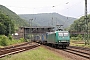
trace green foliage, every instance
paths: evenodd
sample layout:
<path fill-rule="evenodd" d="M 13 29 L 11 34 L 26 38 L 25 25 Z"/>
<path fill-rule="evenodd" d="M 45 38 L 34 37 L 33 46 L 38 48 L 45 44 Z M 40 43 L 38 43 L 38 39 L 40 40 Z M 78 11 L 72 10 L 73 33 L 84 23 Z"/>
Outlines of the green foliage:
<path fill-rule="evenodd" d="M 74 21 L 74 23 L 70 26 L 69 31 L 72 31 L 83 32 L 87 31 L 86 24 L 85 16 L 82 16 L 81 18 Z M 88 31 L 90 32 L 90 20 L 89 22 L 90 18 L 90 15 L 88 15 L 88 19 L 89 17 L 87 24 L 88 24 L 88 28 L 89 30 Z"/>
<path fill-rule="evenodd" d="M 2 35 L 0 35 L 0 45 L 2 46 L 6 46 L 19 43 L 25 42 L 24 38 L 22 38 L 19 40 L 12 39 L 12 36 L 6 37 L 8 36 Z"/>
<path fill-rule="evenodd" d="M 79 39 L 77 40 L 83 40 L 83 36 L 79 34 L 78 37 Z"/>
<path fill-rule="evenodd" d="M 11 35 L 8 36 L 9 40 L 12 40 L 13 39 Z"/>
<path fill-rule="evenodd" d="M 71 40 L 83 40 L 83 36 L 79 34 L 79 35 L 75 37 L 71 37 Z"/>
<path fill-rule="evenodd" d="M 3 34 L 1 35 L 5 34 L 6 30 L 6 26 L 0 22 L 0 34 Z"/>
<path fill-rule="evenodd" d="M 53 18 L 53 26 L 56 26 L 58 24 L 65 24 L 63 25 L 64 27 L 65 28 L 73 23 L 74 20 L 76 20 L 76 18 L 67 17 L 69 18 L 67 19 L 68 18 L 57 13 L 43 13 L 41 14 L 20 14 L 19 16 L 24 19 L 28 21 L 29 23 L 29 19 L 33 18 L 36 19 L 32 21 L 33 24 L 31 25 L 36 26 L 51 26 L 52 16 Z M 44 23 L 43 24 L 43 22 L 44 22 Z"/>
<path fill-rule="evenodd" d="M 14 25 L 12 21 L 8 18 L 9 17 L 1 13 L 0 14 L 0 35 L 4 35 L 8 36 L 9 34 L 14 33 L 14 29 L 15 31 L 14 26 Z"/>
<path fill-rule="evenodd" d="M 3 46 L 7 46 L 8 45 L 8 41 L 7 37 L 3 35 L 4 36 L 0 36 L 0 45 Z"/>
<path fill-rule="evenodd" d="M 71 37 L 72 37 L 72 39 L 75 39 L 75 40 L 83 40 L 84 38 L 86 40 L 90 39 L 90 38 L 89 39 L 86 33 L 87 33 L 87 30 L 90 33 L 90 21 L 89 20 L 90 20 L 90 14 L 88 15 L 88 18 L 86 22 L 85 16 L 83 16 L 82 17 L 74 21 L 74 23 L 70 26 L 69 31 L 78 32 L 80 33 L 80 32 L 83 33 L 84 32 L 85 34 L 83 34 L 83 36 L 79 35 L 78 34 L 76 35 L 75 34 L 72 34 Z M 72 36 L 74 36 L 74 38 Z M 88 27 L 88 29 L 87 28 Z M 90 37 L 90 36 L 89 36 Z"/>
<path fill-rule="evenodd" d="M 21 43 L 22 42 L 25 42 L 25 39 L 24 38 L 20 38 Z"/>
<path fill-rule="evenodd" d="M 10 10 L 4 6 L 0 5 L 0 15 L 2 13 L 3 15 L 8 17 L 10 21 L 11 20 L 14 24 L 15 25 L 15 29 L 18 29 L 18 27 L 23 26 L 27 26 L 28 25 L 26 21 L 22 19 L 15 13 Z M 13 26 L 12 23 L 11 26 Z M 14 27 L 10 27 L 13 28 L 14 28 Z M 4 18 L 3 20 L 5 20 Z M 2 16 L 0 16 L 0 17 L 1 17 Z M 0 18 L 0 20 L 1 20 L 1 19 Z"/>
<path fill-rule="evenodd" d="M 76 37 L 71 37 L 71 40 L 78 40 L 80 38 Z"/>

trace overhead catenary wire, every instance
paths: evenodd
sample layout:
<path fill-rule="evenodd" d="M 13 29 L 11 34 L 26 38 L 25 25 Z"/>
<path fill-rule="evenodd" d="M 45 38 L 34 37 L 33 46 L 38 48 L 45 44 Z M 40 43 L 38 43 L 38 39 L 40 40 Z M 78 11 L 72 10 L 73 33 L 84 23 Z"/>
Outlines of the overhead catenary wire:
<path fill-rule="evenodd" d="M 52 6 L 49 6 L 37 7 L 38 8 L 34 7 L 26 7 L 20 6 L 22 7 L 16 6 L 6 6 L 8 7 L 19 8 L 20 9 L 24 8 L 31 9 L 35 8 L 37 10 L 38 9 L 48 8 L 52 8 Z M 68 7 L 68 9 L 74 6 L 75 5 L 79 4 L 82 0 L 78 3 L 74 3 L 72 6 Z M 56 7 L 60 5 L 60 4 L 56 5 L 52 5 Z M 69 2 L 68 0 L 68 3 L 66 2 L 64 5 L 70 3 Z M 67 8 L 66 7 L 66 9 L 67 9 Z M 62 11 L 63 11 L 63 10 L 62 9 Z"/>
<path fill-rule="evenodd" d="M 52 6 L 48 6 L 38 7 L 37 8 L 33 7 L 26 7 L 20 6 L 22 7 L 18 6 L 8 6 L 6 7 L 11 7 L 19 9 L 29 9 L 27 10 L 32 9 L 35 11 L 38 9 L 42 9 L 45 8 L 50 9 L 51 8 L 52 10 Z M 67 8 L 68 8 L 69 13 L 68 11 L 67 15 L 70 15 L 69 11 L 70 13 L 69 9 L 75 8 L 77 6 L 84 1 L 80 0 L 79 2 L 75 3 L 74 4 L 69 6 L 69 7 L 64 8 L 65 9 L 58 11 L 60 12 L 65 11 L 66 13 Z M 70 3 L 70 1 L 66 1 L 68 2 L 64 2 L 66 3 L 62 5 L 66 5 Z M 61 4 L 56 4 L 58 5 L 52 5 L 55 7 L 59 6 Z M 88 4 L 90 3 L 89 1 Z M 82 13 L 81 16 L 83 15 Z M 55 9 L 55 8 L 54 7 L 54 9 Z M 88 11 L 88 13 L 89 13 L 89 12 Z M 62 13 L 62 15 L 63 15 L 63 14 Z"/>

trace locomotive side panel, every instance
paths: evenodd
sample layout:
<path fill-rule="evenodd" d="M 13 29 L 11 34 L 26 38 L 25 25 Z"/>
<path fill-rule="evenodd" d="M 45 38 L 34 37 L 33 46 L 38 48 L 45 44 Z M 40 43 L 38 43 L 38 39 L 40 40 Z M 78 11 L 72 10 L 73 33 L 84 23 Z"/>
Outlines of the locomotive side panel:
<path fill-rule="evenodd" d="M 52 32 L 48 33 L 47 39 L 47 43 L 50 43 L 58 46 L 62 46 L 63 49 L 65 46 L 65 49 L 68 45 L 69 47 L 70 41 L 70 36 L 68 31 L 54 31 L 56 32 Z"/>
<path fill-rule="evenodd" d="M 56 40 L 56 35 L 55 34 L 57 33 L 52 32 L 54 33 L 48 33 L 47 39 L 47 43 L 51 43 L 55 44 Z"/>

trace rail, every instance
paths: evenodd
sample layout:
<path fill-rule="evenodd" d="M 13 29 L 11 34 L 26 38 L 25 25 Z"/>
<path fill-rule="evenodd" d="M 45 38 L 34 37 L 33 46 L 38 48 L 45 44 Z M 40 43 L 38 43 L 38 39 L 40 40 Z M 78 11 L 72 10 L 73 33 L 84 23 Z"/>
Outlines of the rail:
<path fill-rule="evenodd" d="M 31 49 L 32 49 L 39 46 L 39 44 L 35 43 L 26 43 L 22 44 L 13 46 L 6 47 L 4 48 L 0 48 L 0 58 L 4 57 L 8 55 L 12 55 L 18 53 Z"/>

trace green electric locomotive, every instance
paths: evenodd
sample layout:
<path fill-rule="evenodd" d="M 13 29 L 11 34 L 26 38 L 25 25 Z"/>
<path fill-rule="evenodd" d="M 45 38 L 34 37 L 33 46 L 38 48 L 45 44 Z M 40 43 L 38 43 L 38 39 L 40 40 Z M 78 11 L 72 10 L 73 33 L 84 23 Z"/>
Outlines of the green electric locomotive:
<path fill-rule="evenodd" d="M 47 43 L 49 43 L 55 45 L 55 46 L 65 48 L 69 46 L 70 42 L 70 35 L 68 31 L 57 31 L 53 32 L 48 32 L 47 35 Z"/>

